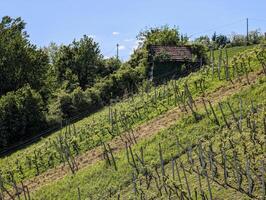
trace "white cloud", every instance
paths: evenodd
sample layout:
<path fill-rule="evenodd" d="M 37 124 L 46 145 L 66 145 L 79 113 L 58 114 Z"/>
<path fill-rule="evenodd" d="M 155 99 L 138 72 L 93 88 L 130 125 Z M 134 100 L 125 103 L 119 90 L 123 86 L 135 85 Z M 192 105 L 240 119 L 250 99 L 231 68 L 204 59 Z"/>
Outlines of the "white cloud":
<path fill-rule="evenodd" d="M 115 31 L 111 33 L 113 34 L 111 35 L 119 35 L 120 33 Z"/>
<path fill-rule="evenodd" d="M 104 59 L 109 59 L 111 57 L 108 56 L 104 56 Z"/>
<path fill-rule="evenodd" d="M 118 49 L 120 50 L 124 50 L 125 48 L 125 46 L 123 45 L 119 45 Z"/>

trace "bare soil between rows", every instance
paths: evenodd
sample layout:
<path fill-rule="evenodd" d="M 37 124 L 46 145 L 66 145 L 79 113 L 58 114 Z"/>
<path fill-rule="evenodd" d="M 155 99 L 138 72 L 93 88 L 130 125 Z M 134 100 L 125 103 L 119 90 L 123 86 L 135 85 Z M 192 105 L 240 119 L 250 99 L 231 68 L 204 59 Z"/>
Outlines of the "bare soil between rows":
<path fill-rule="evenodd" d="M 161 130 L 169 127 L 175 123 L 179 119 L 188 113 L 182 111 L 177 107 L 145 123 L 134 129 L 133 133 L 138 141 L 151 137 L 156 134 Z M 227 97 L 247 88 L 256 82 L 256 79 L 264 74 L 260 71 L 258 72 L 254 72 L 249 74 L 249 79 L 250 85 L 248 84 L 245 77 L 241 77 L 240 82 L 236 80 L 233 84 L 228 82 L 228 84 L 217 89 L 209 94 L 205 94 L 205 97 L 210 100 L 214 104 L 221 100 L 223 97 Z M 42 174 L 24 182 L 24 184 L 28 187 L 30 192 L 34 191 L 45 185 L 58 180 L 71 173 L 70 169 L 67 165 L 60 165 L 54 168 L 47 171 Z M 76 157 L 76 162 L 79 169 L 87 167 L 103 159 L 102 151 L 102 147 L 100 146 L 81 154 L 81 155 Z M 125 144 L 120 137 L 117 137 L 107 143 L 112 147 L 114 153 L 117 153 L 125 148 Z M 204 105 L 201 98 L 196 98 L 195 103 L 198 108 Z M 123 134 L 120 135 L 123 137 Z"/>

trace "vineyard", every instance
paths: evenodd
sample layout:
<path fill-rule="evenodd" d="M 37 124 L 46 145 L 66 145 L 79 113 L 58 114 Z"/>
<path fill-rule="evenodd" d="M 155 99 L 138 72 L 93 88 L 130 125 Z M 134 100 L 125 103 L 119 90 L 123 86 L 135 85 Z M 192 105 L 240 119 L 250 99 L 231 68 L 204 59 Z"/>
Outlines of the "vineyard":
<path fill-rule="evenodd" d="M 108 106 L 80 121 L 66 126 L 60 130 L 32 145 L 4 157 L 0 161 L 0 199 L 156 199 L 266 199 L 266 114 L 265 110 L 266 102 L 266 50 L 264 46 L 253 46 L 248 49 L 222 49 L 210 52 L 209 64 L 202 66 L 200 70 L 177 80 L 166 80 L 160 85 L 155 85 L 148 81 L 138 86 L 138 93 L 125 95 L 122 99 L 113 99 Z"/>

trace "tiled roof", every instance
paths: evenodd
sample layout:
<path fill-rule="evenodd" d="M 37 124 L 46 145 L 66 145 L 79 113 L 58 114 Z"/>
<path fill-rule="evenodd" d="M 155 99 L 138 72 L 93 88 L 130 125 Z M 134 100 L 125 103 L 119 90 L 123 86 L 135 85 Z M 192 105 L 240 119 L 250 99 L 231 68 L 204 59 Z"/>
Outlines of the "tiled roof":
<path fill-rule="evenodd" d="M 149 47 L 149 51 L 152 56 L 157 56 L 161 54 L 167 54 L 168 57 L 169 55 L 169 59 L 174 61 L 178 61 L 191 60 L 192 58 L 192 53 L 190 48 L 186 46 L 164 46 L 156 45 L 152 45 Z"/>

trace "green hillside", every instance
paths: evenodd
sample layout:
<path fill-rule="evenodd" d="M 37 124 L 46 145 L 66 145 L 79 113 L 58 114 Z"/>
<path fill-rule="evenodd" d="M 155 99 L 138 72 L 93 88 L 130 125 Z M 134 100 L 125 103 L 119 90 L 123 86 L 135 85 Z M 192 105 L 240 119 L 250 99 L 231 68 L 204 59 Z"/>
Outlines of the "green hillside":
<path fill-rule="evenodd" d="M 263 70 L 265 59 L 265 50 L 260 47 L 254 47 L 228 48 L 229 66 L 224 61 L 220 67 L 216 63 L 213 69 L 209 66 L 205 66 L 199 71 L 178 80 L 172 80 L 157 87 L 150 85 L 139 86 L 138 93 L 133 96 L 122 100 L 74 124 L 70 125 L 59 131 L 24 149 L 18 151 L 0 160 L 1 176 L 2 181 L 8 191 L 13 191 L 23 183 L 28 186 L 32 199 L 103 199 L 160 199 L 191 198 L 195 199 L 204 196 L 221 199 L 229 198 L 233 195 L 235 199 L 240 198 L 261 198 L 263 194 L 263 184 L 266 177 L 262 174 L 265 158 L 265 122 L 266 79 Z M 144 128 L 153 126 L 154 133 Z M 235 54 L 239 58 L 233 62 L 232 58 Z M 217 61 L 219 53 L 216 51 L 215 56 Z M 144 130 L 138 136 L 138 130 Z M 211 152 L 212 159 L 208 159 Z M 200 189 L 198 179 L 202 185 Z M 259 60 L 257 55 L 261 56 Z"/>
<path fill-rule="evenodd" d="M 39 168 L 40 173 L 45 171 L 50 168 L 52 168 L 56 165 L 60 164 L 59 159 L 54 161 L 53 165 L 47 166 L 49 157 L 56 151 L 52 141 L 57 141 L 58 136 L 63 135 L 69 127 L 73 132 L 77 132 L 77 135 L 71 136 L 67 139 L 73 146 L 76 142 L 79 146 L 79 154 L 100 145 L 102 141 L 108 141 L 114 136 L 124 131 L 121 123 L 119 124 L 122 130 L 112 130 L 115 131 L 112 135 L 107 132 L 113 127 L 110 127 L 110 118 L 109 116 L 110 108 L 106 106 L 104 109 L 78 122 L 71 126 L 57 132 L 46 138 L 45 138 L 38 142 L 7 157 L 0 160 L 0 166 L 5 164 L 7 162 L 14 166 L 14 171 L 17 167 L 16 163 L 18 159 L 20 164 L 24 169 L 24 167 L 31 156 L 35 158 L 34 151 L 37 154 L 36 157 L 42 157 L 43 161 L 41 161 L 42 164 Z M 146 116 L 134 119 L 131 125 L 133 127 L 157 116 L 176 106 L 176 103 L 171 98 L 169 104 L 167 101 L 167 106 L 164 105 L 164 102 L 169 100 L 166 96 L 166 88 L 169 96 L 174 97 L 174 89 L 173 85 L 170 81 L 167 85 L 163 85 L 157 88 L 152 87 L 148 93 L 144 90 L 148 86 L 139 87 L 140 92 L 133 97 L 114 104 L 111 109 L 118 113 L 126 112 L 128 116 L 132 115 L 131 109 L 140 108 L 141 112 L 145 112 Z M 195 73 L 186 78 L 178 80 L 175 84 L 177 85 L 181 85 L 185 82 L 192 83 L 200 81 L 205 75 L 199 72 Z M 217 82 L 216 78 L 212 79 L 212 77 L 208 77 L 205 81 L 208 85 L 206 87 L 206 92 L 210 92 L 223 85 L 223 80 Z M 36 175 L 36 169 L 31 169 L 23 173 L 23 180 Z M 153 102 L 155 91 L 155 89 L 159 98 L 157 99 L 159 107 L 155 107 Z M 198 97 L 201 93 L 192 88 L 192 92 Z M 239 51 L 238 49 L 235 51 L 236 55 Z"/>
<path fill-rule="evenodd" d="M 130 161 L 133 166 L 129 165 L 126 150 L 115 155 L 116 163 L 118 170 L 116 171 L 113 166 L 109 166 L 105 161 L 100 162 L 92 166 L 80 171 L 74 176 L 68 176 L 61 180 L 43 188 L 34 195 L 37 199 L 65 199 L 78 198 L 78 189 L 79 187 L 83 198 L 90 197 L 93 199 L 98 199 L 111 197 L 116 200 L 119 194 L 122 199 L 140 197 L 140 190 L 148 199 L 156 196 L 158 193 L 158 189 L 154 180 L 151 180 L 151 185 L 147 190 L 147 185 L 145 176 L 156 176 L 156 168 L 161 178 L 158 184 L 163 185 L 161 170 L 159 151 L 159 144 L 160 144 L 164 162 L 165 177 L 167 184 L 167 191 L 169 192 L 169 187 L 173 187 L 174 182 L 179 185 L 177 172 L 175 171 L 175 179 L 172 178 L 172 157 L 174 157 L 178 165 L 182 162 L 184 164 L 189 184 L 194 196 L 194 189 L 198 190 L 198 195 L 200 195 L 197 177 L 194 171 L 197 165 L 201 170 L 198 159 L 196 146 L 200 140 L 205 151 L 207 151 L 209 144 L 212 144 L 214 152 L 219 152 L 219 147 L 223 140 L 224 145 L 229 148 L 229 138 L 233 141 L 238 153 L 239 159 L 243 157 L 241 165 L 245 166 L 244 156 L 242 151 L 243 147 L 243 143 L 246 143 L 248 154 L 257 153 L 255 160 L 251 162 L 259 165 L 259 162 L 265 154 L 265 147 L 261 148 L 260 142 L 264 142 L 263 135 L 263 122 L 265 103 L 266 78 L 262 78 L 252 86 L 228 98 L 225 97 L 222 102 L 225 114 L 231 126 L 230 130 L 227 129 L 223 120 L 217 104 L 214 108 L 222 125 L 219 126 L 209 119 L 201 106 L 198 112 L 202 118 L 200 121 L 196 121 L 192 116 L 186 116 L 176 122 L 177 123 L 169 128 L 161 131 L 153 137 L 139 142 L 132 149 L 135 158 L 136 168 L 132 163 L 132 159 L 130 156 Z M 213 196 L 222 199 L 228 198 L 233 195 L 237 194 L 237 197 L 249 197 L 233 189 L 229 190 L 220 186 L 212 181 L 211 184 Z M 251 109 L 250 101 L 255 105 L 256 113 L 257 136 L 254 144 L 250 139 L 252 133 L 245 123 L 248 113 Z M 243 102 L 243 128 L 242 133 L 238 132 L 236 125 L 226 104 L 229 101 L 236 115 L 239 116 L 239 97 Z M 190 156 L 194 159 L 193 170 L 188 161 L 186 153 L 182 153 L 187 147 L 192 147 Z M 203 189 L 207 196 L 209 196 L 205 178 L 202 175 Z M 185 194 L 187 193 L 184 176 L 179 165 L 180 172 Z M 138 160 L 136 154 L 141 157 L 141 148 L 143 149 L 144 165 Z M 222 169 L 219 169 L 219 178 L 216 180 L 223 184 L 223 180 Z M 259 180 L 257 180 L 255 195 L 260 196 Z M 232 171 L 227 181 L 235 185 L 233 178 Z M 167 198 L 167 194 L 162 187 L 162 197 Z M 243 189 L 245 189 L 247 183 L 243 181 Z M 227 155 L 231 154 L 232 149 L 228 149 Z M 217 160 L 221 160 L 218 153 Z M 138 192 L 134 193 L 134 186 Z M 210 177 L 209 165 L 207 168 Z M 132 181 L 134 175 L 136 180 Z M 229 166 L 228 170 L 233 170 Z M 139 185 L 141 180 L 143 185 Z M 137 169 L 140 174 L 137 174 Z"/>
<path fill-rule="evenodd" d="M 257 45 L 251 45 L 247 46 L 240 46 L 232 47 L 227 49 L 227 52 L 229 59 L 232 59 L 234 55 L 235 56 L 238 53 L 240 53 L 246 50 L 254 48 Z M 218 50 L 214 50 L 214 58 L 217 62 L 219 58 L 219 55 L 220 51 Z M 224 50 L 222 53 L 225 54 Z M 224 54 L 223 56 L 225 56 Z"/>

